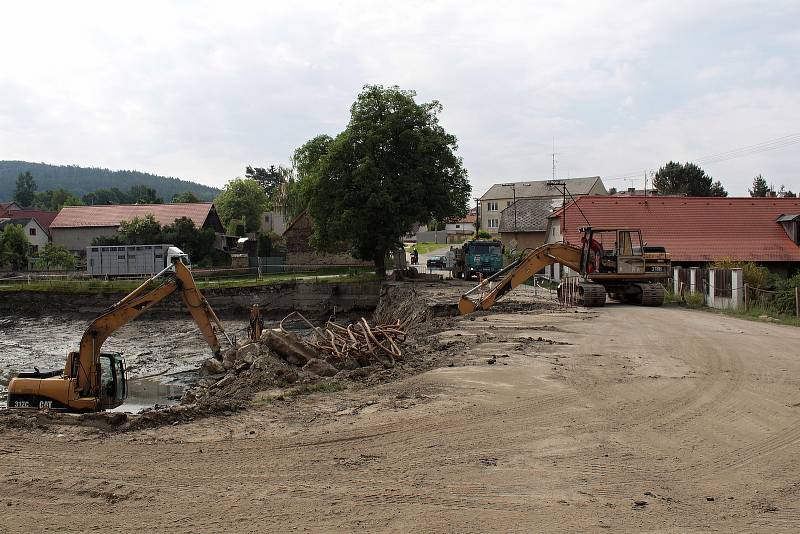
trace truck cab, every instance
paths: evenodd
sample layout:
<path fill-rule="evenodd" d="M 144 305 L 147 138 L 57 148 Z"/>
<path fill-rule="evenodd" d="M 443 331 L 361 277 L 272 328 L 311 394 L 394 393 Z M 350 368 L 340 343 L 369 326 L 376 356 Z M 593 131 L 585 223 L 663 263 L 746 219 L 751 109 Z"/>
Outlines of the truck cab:
<path fill-rule="evenodd" d="M 178 261 L 179 261 L 191 269 L 191 263 L 188 255 L 182 251 L 178 247 L 170 246 L 167 251 L 167 255 L 168 265 L 171 265 Z"/>
<path fill-rule="evenodd" d="M 502 242 L 498 240 L 472 240 L 464 243 L 462 247 L 454 250 L 454 264 L 452 269 L 453 277 L 470 279 L 479 275 L 486 277 L 490 276 L 500 271 L 503 265 L 503 249 Z"/>

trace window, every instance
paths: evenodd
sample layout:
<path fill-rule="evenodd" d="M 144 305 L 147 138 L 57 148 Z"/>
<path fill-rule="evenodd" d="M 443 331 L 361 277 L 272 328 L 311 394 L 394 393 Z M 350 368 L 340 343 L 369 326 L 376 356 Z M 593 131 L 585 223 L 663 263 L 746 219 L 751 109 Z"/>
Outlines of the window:
<path fill-rule="evenodd" d="M 455 227 L 456 229 L 460 229 L 461 227 L 461 225 L 460 224 L 456 224 Z"/>
<path fill-rule="evenodd" d="M 492 201 L 487 203 L 487 211 L 498 211 L 498 204 L 496 201 Z"/>
<path fill-rule="evenodd" d="M 35 236 L 37 235 L 36 230 L 35 228 L 29 228 L 29 235 L 31 236 Z"/>
<path fill-rule="evenodd" d="M 498 219 L 488 219 L 488 228 L 497 228 L 498 226 Z"/>

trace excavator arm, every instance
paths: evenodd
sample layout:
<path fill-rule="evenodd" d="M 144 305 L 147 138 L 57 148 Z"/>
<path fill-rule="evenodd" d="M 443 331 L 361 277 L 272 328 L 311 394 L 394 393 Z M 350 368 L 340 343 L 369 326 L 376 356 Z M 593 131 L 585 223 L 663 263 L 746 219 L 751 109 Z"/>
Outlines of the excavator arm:
<path fill-rule="evenodd" d="M 545 266 L 557 263 L 567 266 L 580 273 L 581 249 L 571 245 L 560 243 L 552 243 L 543 245 L 529 252 L 494 275 L 484 280 L 477 286 L 463 295 L 460 300 L 458 307 L 461 315 L 465 315 L 478 310 L 489 310 L 499 298 L 526 281 Z"/>
<path fill-rule="evenodd" d="M 95 319 L 83 333 L 78 352 L 69 353 L 64 375 L 78 379 L 76 389 L 82 397 L 98 397 L 100 387 L 100 374 L 99 363 L 102 345 L 114 332 L 178 290 L 180 290 L 182 298 L 215 356 L 219 358 L 221 347 L 212 325 L 212 320 L 224 335 L 224 330 L 218 318 L 208 303 L 197 288 L 191 273 L 183 263 L 179 261 L 146 281 L 128 295 Z M 150 287 L 151 283 L 169 272 L 163 283 L 153 288 Z"/>

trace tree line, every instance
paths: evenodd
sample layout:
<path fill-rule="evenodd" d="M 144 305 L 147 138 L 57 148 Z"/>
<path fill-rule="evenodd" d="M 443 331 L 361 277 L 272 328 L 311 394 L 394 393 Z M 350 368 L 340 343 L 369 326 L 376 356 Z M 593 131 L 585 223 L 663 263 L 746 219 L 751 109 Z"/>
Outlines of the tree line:
<path fill-rule="evenodd" d="M 185 191 L 190 191 L 203 201 L 210 201 L 219 193 L 219 189 L 190 181 L 156 175 L 149 173 L 130 170 L 112 171 L 108 169 L 70 165 L 53 165 L 20 161 L 0 161 L 0 201 L 9 200 L 13 195 L 15 179 L 21 174 L 28 172 L 37 178 L 40 191 L 65 189 L 78 198 L 82 198 L 87 193 L 108 187 L 108 184 L 140 184 L 156 190 L 158 195 L 166 200 Z"/>
<path fill-rule="evenodd" d="M 28 207 L 51 211 L 58 211 L 65 206 L 94 205 L 123 204 L 159 204 L 164 203 L 164 199 L 158 195 L 156 190 L 143 184 L 137 184 L 130 187 L 127 191 L 123 191 L 116 187 L 102 188 L 86 193 L 80 198 L 71 192 L 63 188 L 53 190 L 39 191 L 36 179 L 30 172 L 26 171 L 17 177 L 13 200 L 23 207 Z M 184 191 L 173 196 L 170 202 L 184 203 L 201 201 L 192 191 Z"/>

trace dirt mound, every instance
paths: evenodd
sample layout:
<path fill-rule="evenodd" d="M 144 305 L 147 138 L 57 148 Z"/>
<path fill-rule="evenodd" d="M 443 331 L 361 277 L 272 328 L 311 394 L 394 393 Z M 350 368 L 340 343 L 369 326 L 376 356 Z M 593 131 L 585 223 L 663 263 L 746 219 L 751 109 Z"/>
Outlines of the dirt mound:
<path fill-rule="evenodd" d="M 425 285 L 403 282 L 389 282 L 382 286 L 378 305 L 374 313 L 374 322 L 380 324 L 387 324 L 394 323 L 399 320 L 402 326 L 407 329 L 412 326 L 428 321 L 436 317 L 450 316 L 457 315 L 457 298 L 453 295 L 443 295 L 436 291 L 432 291 Z M 432 287 L 438 288 L 440 284 L 436 284 Z"/>

